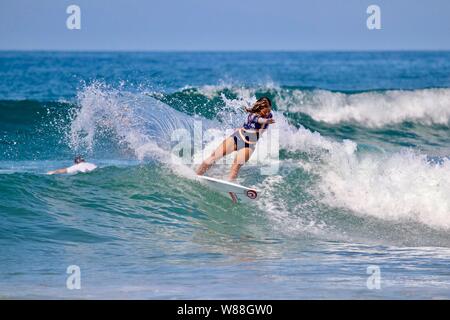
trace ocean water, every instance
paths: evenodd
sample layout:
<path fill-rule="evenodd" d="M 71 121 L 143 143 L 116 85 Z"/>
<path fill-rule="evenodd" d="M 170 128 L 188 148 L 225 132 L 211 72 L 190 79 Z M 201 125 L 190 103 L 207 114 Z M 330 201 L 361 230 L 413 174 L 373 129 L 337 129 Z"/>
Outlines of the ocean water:
<path fill-rule="evenodd" d="M 218 52 L 214 53 L 164 52 L 71 53 L 59 52 L 0 52 L 0 298 L 27 298 L 240 299 L 449 299 L 450 291 L 450 52 Z M 264 163 L 251 160 L 241 171 L 237 182 L 262 190 L 262 199 L 252 204 L 236 204 L 193 180 L 194 164 L 175 161 L 173 134 L 179 128 L 191 133 L 200 122 L 202 133 L 213 130 L 218 134 L 200 145 L 209 150 L 220 142 L 221 134 L 242 124 L 245 116 L 240 107 L 265 94 L 273 100 L 276 123 L 271 129 L 279 132 L 279 159 L 267 158 Z M 45 171 L 70 165 L 75 154 L 80 154 L 100 166 L 90 174 L 47 176 Z M 80 267 L 81 289 L 67 289 L 68 266 Z M 229 164 L 218 164 L 207 174 L 223 178 L 228 172 Z M 279 169 L 266 176 L 259 168 L 276 164 Z M 188 159 L 199 159 L 201 151 L 195 149 Z"/>

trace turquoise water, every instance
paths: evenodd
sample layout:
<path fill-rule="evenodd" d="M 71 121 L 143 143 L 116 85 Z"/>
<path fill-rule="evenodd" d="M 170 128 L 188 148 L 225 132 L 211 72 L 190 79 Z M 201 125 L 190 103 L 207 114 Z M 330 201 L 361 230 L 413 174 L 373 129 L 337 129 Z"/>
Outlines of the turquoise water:
<path fill-rule="evenodd" d="M 397 299 L 450 298 L 450 151 L 450 52 L 363 52 L 131 53 L 0 52 L 0 298 L 220 298 L 227 299 L 392 298 Z M 175 164 L 171 157 L 171 136 L 176 129 L 194 130 L 195 123 L 202 123 L 202 130 L 215 129 L 220 133 L 240 125 L 245 117 L 239 106 L 263 95 L 272 97 L 280 139 L 279 161 L 251 162 L 242 169 L 238 182 L 263 190 L 262 199 L 251 205 L 233 205 L 231 201 L 192 179 L 194 164 Z M 100 167 L 92 173 L 67 176 L 45 176 L 47 170 L 70 165 L 74 155 L 80 153 Z M 81 290 L 66 289 L 67 266 L 78 265 L 81 271 Z M 381 272 L 380 289 L 368 289 L 368 266 L 377 266 Z M 230 165 L 219 164 L 208 174 L 223 178 Z M 260 167 L 278 163 L 279 170 L 269 175 L 261 174 Z M 220 135 L 202 145 L 209 149 L 220 140 Z"/>

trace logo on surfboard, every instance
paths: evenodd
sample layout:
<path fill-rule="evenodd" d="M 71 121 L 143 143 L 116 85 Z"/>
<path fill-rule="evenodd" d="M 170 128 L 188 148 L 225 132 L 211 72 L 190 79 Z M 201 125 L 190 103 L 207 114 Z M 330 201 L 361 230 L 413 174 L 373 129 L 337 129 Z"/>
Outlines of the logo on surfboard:
<path fill-rule="evenodd" d="M 256 199 L 257 197 L 257 192 L 254 190 L 248 190 L 246 193 L 247 197 L 251 199 Z"/>

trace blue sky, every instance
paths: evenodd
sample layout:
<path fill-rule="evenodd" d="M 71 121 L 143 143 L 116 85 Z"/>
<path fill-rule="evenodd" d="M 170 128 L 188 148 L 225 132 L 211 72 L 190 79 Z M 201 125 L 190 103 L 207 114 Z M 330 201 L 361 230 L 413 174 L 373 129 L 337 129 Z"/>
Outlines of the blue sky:
<path fill-rule="evenodd" d="M 450 50 L 450 0 L 445 0 L 291 0 L 84 0 L 0 0 L 0 50 Z M 66 9 L 71 3 L 81 7 L 81 30 L 67 30 L 66 25 Z M 381 7 L 381 30 L 368 30 L 366 26 L 367 8 L 371 3 Z"/>

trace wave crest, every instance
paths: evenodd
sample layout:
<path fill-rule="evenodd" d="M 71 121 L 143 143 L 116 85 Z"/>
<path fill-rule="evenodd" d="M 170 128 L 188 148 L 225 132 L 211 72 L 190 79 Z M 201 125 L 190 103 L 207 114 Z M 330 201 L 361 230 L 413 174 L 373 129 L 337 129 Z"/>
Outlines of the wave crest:
<path fill-rule="evenodd" d="M 380 127 L 409 121 L 426 125 L 448 125 L 450 118 L 450 89 L 422 89 L 424 90 L 404 91 L 397 90 L 381 92 L 369 92 L 353 94 L 340 93 L 318 90 L 309 94 L 299 91 L 294 91 L 290 97 L 279 101 L 285 103 L 286 110 L 293 112 L 299 112 L 307 114 L 315 120 L 333 124 L 338 124 L 348 122 L 354 122 L 360 125 L 370 127 Z"/>

